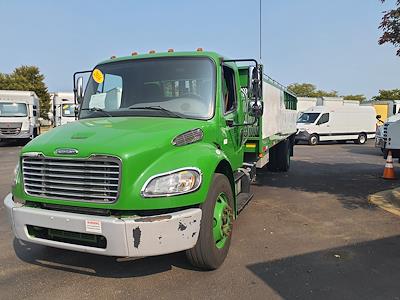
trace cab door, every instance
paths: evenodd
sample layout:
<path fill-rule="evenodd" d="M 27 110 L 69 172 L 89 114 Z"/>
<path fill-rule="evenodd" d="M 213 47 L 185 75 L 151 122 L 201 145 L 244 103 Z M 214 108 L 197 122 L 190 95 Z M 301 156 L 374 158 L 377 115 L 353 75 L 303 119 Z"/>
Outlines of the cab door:
<path fill-rule="evenodd" d="M 330 123 L 330 114 L 328 113 L 323 113 L 321 115 L 316 123 L 317 127 L 317 132 L 319 136 L 322 141 L 331 139 L 331 135 L 332 133 Z"/>
<path fill-rule="evenodd" d="M 222 149 L 231 161 L 233 168 L 241 167 L 243 160 L 243 150 L 241 136 L 242 126 L 234 126 L 243 122 L 242 118 L 239 114 L 239 110 L 241 106 L 239 102 L 241 98 L 240 97 L 235 71 L 227 65 L 223 65 L 222 70 L 222 85 L 221 106 L 222 112 L 221 137 L 222 141 L 220 143 Z"/>

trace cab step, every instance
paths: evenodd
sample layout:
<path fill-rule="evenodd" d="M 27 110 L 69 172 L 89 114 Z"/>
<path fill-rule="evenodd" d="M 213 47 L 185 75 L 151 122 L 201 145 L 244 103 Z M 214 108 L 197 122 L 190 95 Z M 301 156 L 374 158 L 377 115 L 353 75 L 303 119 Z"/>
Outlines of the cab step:
<path fill-rule="evenodd" d="M 240 214 L 241 212 L 251 200 L 253 198 L 254 194 L 252 193 L 240 193 L 237 197 L 237 214 Z"/>

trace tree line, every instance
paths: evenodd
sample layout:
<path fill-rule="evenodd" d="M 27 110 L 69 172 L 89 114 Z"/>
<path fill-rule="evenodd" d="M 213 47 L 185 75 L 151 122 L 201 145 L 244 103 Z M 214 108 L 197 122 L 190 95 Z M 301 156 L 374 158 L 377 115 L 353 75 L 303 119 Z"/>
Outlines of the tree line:
<path fill-rule="evenodd" d="M 35 66 L 26 66 L 25 65 L 16 68 L 11 74 L 0 73 L 0 90 L 12 90 L 27 91 L 31 91 L 35 92 L 40 99 L 40 116 L 46 119 L 48 118 L 47 114 L 50 109 L 50 97 L 47 86 L 44 81 L 45 77 L 44 75 L 40 73 L 39 68 Z"/>
<path fill-rule="evenodd" d="M 314 84 L 308 83 L 293 83 L 288 86 L 288 89 L 295 93 L 299 97 L 342 97 L 346 100 L 356 100 L 361 102 L 367 100 L 366 96 L 362 94 L 348 95 L 341 95 L 335 90 L 330 91 L 326 91 L 318 89 Z M 389 100 L 400 100 L 400 89 L 385 90 L 381 89 L 377 95 L 371 98 L 372 101 Z"/>

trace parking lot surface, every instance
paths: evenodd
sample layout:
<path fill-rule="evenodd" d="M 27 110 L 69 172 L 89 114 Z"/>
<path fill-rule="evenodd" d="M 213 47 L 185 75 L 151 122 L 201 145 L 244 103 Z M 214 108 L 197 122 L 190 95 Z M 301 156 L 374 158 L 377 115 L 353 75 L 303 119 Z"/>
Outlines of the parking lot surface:
<path fill-rule="evenodd" d="M 196 271 L 187 263 L 183 253 L 138 259 L 125 259 L 85 254 L 22 243 L 14 239 L 6 219 L 5 210 L 2 200 L 0 206 L 0 299 L 19 299 L 23 298 L 44 299 L 102 299 L 106 298 L 131 299 L 225 299 L 229 298 L 268 299 L 400 299 L 400 218 L 369 204 L 367 198 L 370 194 L 398 186 L 400 181 L 384 181 L 381 177 L 385 161 L 371 143 L 365 145 L 343 144 L 330 144 L 314 146 L 297 145 L 290 172 L 283 174 L 260 172 L 253 190 L 255 194 L 253 199 L 236 221 L 229 255 L 221 268 L 211 272 Z M 0 194 L 1 200 L 9 192 L 15 164 L 21 147 L 2 145 L 0 149 Z"/>

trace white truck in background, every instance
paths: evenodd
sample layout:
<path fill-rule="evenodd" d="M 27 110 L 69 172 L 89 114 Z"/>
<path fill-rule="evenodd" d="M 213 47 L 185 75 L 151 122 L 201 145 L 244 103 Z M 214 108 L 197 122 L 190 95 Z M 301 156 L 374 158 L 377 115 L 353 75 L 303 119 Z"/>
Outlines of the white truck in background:
<path fill-rule="evenodd" d="M 54 127 L 60 126 L 68 123 L 76 121 L 75 114 L 75 109 L 74 94 L 71 92 L 56 92 L 51 94 L 52 110 L 51 119 L 53 119 L 53 123 Z"/>
<path fill-rule="evenodd" d="M 332 141 L 345 142 L 351 140 L 358 144 L 364 144 L 369 139 L 375 137 L 376 127 L 376 113 L 374 108 L 370 106 L 351 106 L 334 107 L 318 106 L 311 108 L 303 113 L 299 118 L 297 122 L 297 127 L 296 142 L 305 141 L 311 145 L 315 145 L 322 141 Z"/>
<path fill-rule="evenodd" d="M 393 159 L 394 158 L 399 158 L 399 163 L 400 161 L 400 118 L 398 118 L 397 121 L 390 122 L 386 122 L 383 126 L 383 133 L 384 145 L 383 150 L 385 158 L 386 158 L 389 151 L 391 151 Z"/>
<path fill-rule="evenodd" d="M 39 133 L 40 123 L 39 125 L 40 108 L 39 99 L 35 92 L 28 91 L 0 90 L 0 140 L 9 140 L 22 139 L 29 140 L 35 138 Z"/>
<path fill-rule="evenodd" d="M 382 122 L 379 123 L 382 124 L 378 126 L 376 130 L 375 143 L 375 147 L 380 148 L 384 154 L 385 144 L 385 129 L 387 129 L 388 125 L 394 122 L 400 121 L 400 113 L 397 114 L 389 117 L 388 117 L 384 123 Z M 381 120 L 381 118 L 377 118 L 381 116 L 379 114 L 376 119 Z"/>

